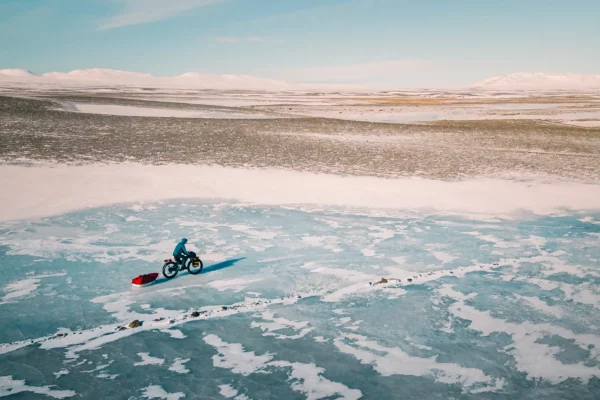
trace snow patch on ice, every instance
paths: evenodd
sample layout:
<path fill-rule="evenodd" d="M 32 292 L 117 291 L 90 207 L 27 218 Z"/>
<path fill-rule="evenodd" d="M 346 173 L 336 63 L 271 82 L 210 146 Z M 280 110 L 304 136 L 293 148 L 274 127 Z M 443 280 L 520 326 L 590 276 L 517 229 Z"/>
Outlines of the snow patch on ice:
<path fill-rule="evenodd" d="M 454 363 L 440 363 L 436 361 L 436 357 L 426 358 L 411 356 L 399 348 L 389 348 L 381 345 L 363 336 L 355 334 L 345 334 L 335 339 L 334 344 L 339 350 L 356 358 L 363 364 L 373 365 L 375 370 L 384 376 L 401 375 L 424 376 L 433 376 L 435 381 L 450 384 L 458 383 L 467 388 L 477 388 L 482 385 L 486 387 L 495 384 L 495 379 L 487 375 L 483 371 L 473 368 L 466 368 Z"/>
<path fill-rule="evenodd" d="M 278 232 L 264 231 L 253 229 L 252 227 L 245 225 L 235 224 L 237 225 L 230 225 L 229 228 L 234 231 L 246 233 L 247 234 L 263 240 L 272 240 L 280 234 Z"/>
<path fill-rule="evenodd" d="M 564 314 L 564 310 L 559 306 L 551 306 L 537 297 L 522 296 L 514 293 L 514 297 L 518 299 L 527 304 L 535 309 L 553 316 L 560 317 Z"/>
<path fill-rule="evenodd" d="M 172 337 L 170 338 L 179 339 L 184 339 L 187 337 L 181 330 L 177 329 L 163 329 L 159 331 L 169 334 Z"/>
<path fill-rule="evenodd" d="M 26 385 L 25 380 L 16 380 L 11 376 L 0 376 L 0 397 L 8 396 L 26 392 L 44 395 L 52 398 L 61 399 L 72 397 L 76 395 L 77 393 L 71 390 L 54 390 L 49 386 L 39 387 Z"/>
<path fill-rule="evenodd" d="M 340 240 L 336 237 L 330 236 L 305 236 L 301 238 L 303 242 L 313 247 L 321 247 L 327 250 L 329 250 L 335 253 L 339 253 L 344 250 L 337 246 Z"/>
<path fill-rule="evenodd" d="M 407 291 L 401 288 L 386 288 L 382 289 L 382 292 L 388 295 L 386 299 L 391 300 L 396 299 L 407 294 Z"/>
<path fill-rule="evenodd" d="M 161 365 L 164 364 L 165 360 L 160 358 L 150 356 L 149 353 L 144 353 L 141 352 L 136 354 L 142 359 L 142 361 L 134 363 L 134 366 L 157 365 Z"/>
<path fill-rule="evenodd" d="M 54 274 L 38 275 L 31 278 L 13 282 L 9 284 L 4 287 L 5 296 L 3 296 L 0 302 L 0 305 L 3 304 L 14 302 L 16 299 L 28 296 L 36 290 L 40 285 L 41 279 L 50 277 L 65 276 L 67 273 L 60 273 L 58 274 Z"/>
<path fill-rule="evenodd" d="M 262 355 L 257 355 L 253 352 L 245 352 L 241 344 L 237 343 L 227 343 L 217 336 L 213 334 L 209 334 L 202 339 L 208 344 L 214 347 L 219 352 L 212 357 L 213 363 L 216 367 L 228 369 L 235 373 L 247 376 L 254 373 L 265 373 L 265 369 L 268 363 L 273 359 L 273 355 L 269 353 Z"/>
<path fill-rule="evenodd" d="M 219 387 L 220 391 L 220 395 L 227 398 L 231 398 L 235 397 L 238 393 L 239 392 L 230 385 L 220 385 Z"/>
<path fill-rule="evenodd" d="M 290 320 L 280 317 L 275 317 L 274 313 L 266 311 L 259 315 L 255 315 L 255 317 L 260 317 L 263 321 L 251 321 L 251 328 L 259 328 L 264 332 L 262 336 L 271 336 L 277 339 L 298 339 L 304 337 L 314 329 L 310 327 L 307 327 L 308 321 L 299 322 Z M 292 330 L 298 333 L 294 335 L 288 335 L 276 332 L 281 330 Z"/>
<path fill-rule="evenodd" d="M 32 278 L 14 282 L 5 286 L 4 290 L 6 294 L 1 300 L 0 304 L 8 303 L 15 299 L 26 296 L 30 294 L 36 290 L 39 286 L 40 279 Z"/>
<path fill-rule="evenodd" d="M 349 317 L 344 317 L 336 320 L 335 325 L 337 327 L 341 326 L 351 321 L 352 319 Z"/>
<path fill-rule="evenodd" d="M 69 370 L 65 369 L 61 369 L 60 371 L 53 373 L 56 377 L 57 379 L 61 376 L 69 374 Z"/>
<path fill-rule="evenodd" d="M 143 390 L 142 396 L 148 399 L 176 400 L 178 400 L 185 397 L 185 394 L 183 392 L 169 393 L 164 390 L 161 386 L 157 385 L 151 385 L 147 387 L 140 390 Z"/>
<path fill-rule="evenodd" d="M 103 379 L 113 380 L 119 376 L 121 374 L 113 374 L 101 373 L 95 376 L 98 378 Z"/>
<path fill-rule="evenodd" d="M 190 361 L 189 357 L 188 359 L 176 358 L 173 363 L 169 368 L 169 370 L 180 374 L 185 374 L 191 372 L 185 366 L 186 363 Z"/>
<path fill-rule="evenodd" d="M 326 371 L 322 368 L 318 367 L 314 364 L 298 363 L 292 363 L 285 361 L 275 361 L 270 363 L 271 366 L 283 368 L 292 368 L 288 378 L 293 382 L 291 386 L 292 390 L 301 392 L 306 396 L 307 400 L 314 400 L 328 398 L 335 396 L 339 399 L 354 400 L 359 400 L 362 396 L 362 391 L 355 389 L 351 389 L 341 383 L 328 380 L 321 375 Z"/>
<path fill-rule="evenodd" d="M 220 291 L 231 290 L 235 292 L 239 292 L 245 289 L 255 283 L 263 280 L 263 278 L 246 279 L 242 278 L 235 278 L 237 279 L 218 280 L 208 283 L 208 287 L 209 286 Z"/>
<path fill-rule="evenodd" d="M 246 352 L 241 344 L 236 343 L 232 344 L 225 342 L 215 335 L 210 334 L 204 338 L 205 342 L 215 347 L 220 354 L 213 356 L 213 363 L 216 367 L 229 369 L 233 372 L 246 376 L 255 373 L 270 373 L 269 369 L 274 368 L 290 369 L 289 378 L 292 390 L 302 392 L 310 400 L 314 400 L 336 396 L 341 399 L 356 400 L 362 397 L 361 390 L 351 389 L 338 382 L 333 382 L 321 376 L 325 370 L 313 364 L 293 363 L 286 361 L 273 361 L 273 355 L 268 353 L 262 356 L 258 356 L 253 352 Z M 228 391 L 229 394 L 234 390 Z"/>
<path fill-rule="evenodd" d="M 433 256 L 444 264 L 449 263 L 458 258 L 442 251 L 430 251 Z"/>
<path fill-rule="evenodd" d="M 560 383 L 570 378 L 578 379 L 586 384 L 593 376 L 600 377 L 600 367 L 587 365 L 582 361 L 578 363 L 564 364 L 554 357 L 560 351 L 559 347 L 552 346 L 537 342 L 545 337 L 554 335 L 573 340 L 575 345 L 590 353 L 589 359 L 596 364 L 600 353 L 600 336 L 589 334 L 577 334 L 565 328 L 545 323 L 538 324 L 527 321 L 519 324 L 493 317 L 489 311 L 481 311 L 467 304 L 467 301 L 475 297 L 476 293 L 466 295 L 453 289 L 451 285 L 445 284 L 436 291 L 440 294 L 456 301 L 449 306 L 449 311 L 454 316 L 470 322 L 469 328 L 481 332 L 481 336 L 487 336 L 495 332 L 502 332 L 511 336 L 513 343 L 505 348 L 505 352 L 512 355 L 515 359 L 517 369 L 526 373 L 529 379 L 536 378 L 543 378 L 554 384 Z"/>

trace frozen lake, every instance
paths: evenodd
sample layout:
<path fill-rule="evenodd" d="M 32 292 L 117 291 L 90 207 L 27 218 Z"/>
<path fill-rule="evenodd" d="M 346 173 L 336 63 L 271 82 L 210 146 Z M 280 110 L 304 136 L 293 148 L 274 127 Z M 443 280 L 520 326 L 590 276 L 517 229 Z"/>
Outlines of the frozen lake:
<path fill-rule="evenodd" d="M 599 266 L 600 214 L 577 212 L 509 219 L 326 206 L 262 206 L 210 200 L 170 201 L 95 208 L 28 222 L 3 223 L 0 228 L 0 263 L 3 267 L 3 284 L 0 290 L 0 396 L 21 392 L 13 398 L 151 398 L 324 399 L 335 398 L 356 399 L 413 398 L 532 398 L 543 392 L 545 399 L 588 398 L 600 390 Z M 198 250 L 206 264 L 202 275 L 181 274 L 174 279 L 140 289 L 130 287 L 131 277 L 158 270 L 181 236 L 189 238 L 189 249 Z M 137 318 L 143 324 L 138 328 L 121 328 Z M 389 282 L 372 285 L 384 277 Z"/>

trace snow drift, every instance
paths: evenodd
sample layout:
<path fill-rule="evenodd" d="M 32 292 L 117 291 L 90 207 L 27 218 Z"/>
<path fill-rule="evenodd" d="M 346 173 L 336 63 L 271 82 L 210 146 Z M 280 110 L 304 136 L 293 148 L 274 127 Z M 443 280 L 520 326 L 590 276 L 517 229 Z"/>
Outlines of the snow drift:
<path fill-rule="evenodd" d="M 541 215 L 557 214 L 564 208 L 575 210 L 594 210 L 599 208 L 600 185 L 562 182 L 550 183 L 495 179 L 475 179 L 455 182 L 430 180 L 417 178 L 389 179 L 369 177 L 349 177 L 270 169 L 240 169 L 213 166 L 171 165 L 110 164 L 104 165 L 70 166 L 66 165 L 29 167 L 23 166 L 0 165 L 0 221 L 39 217 L 59 214 L 79 209 L 98 207 L 114 204 L 166 200 L 176 198 L 200 198 L 233 200 L 256 204 L 275 205 L 307 204 L 385 209 L 421 210 L 425 209 L 449 212 L 495 215 L 506 215 L 525 210 Z"/>

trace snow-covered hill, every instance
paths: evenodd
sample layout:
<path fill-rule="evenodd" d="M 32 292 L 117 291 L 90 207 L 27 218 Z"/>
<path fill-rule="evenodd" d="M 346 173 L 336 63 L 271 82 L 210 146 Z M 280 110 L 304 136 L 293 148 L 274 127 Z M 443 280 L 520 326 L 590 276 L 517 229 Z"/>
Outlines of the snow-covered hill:
<path fill-rule="evenodd" d="M 50 72 L 39 75 L 23 69 L 0 69 L 0 82 L 9 82 L 25 85 L 29 82 L 38 85 L 47 85 L 55 87 L 117 86 L 186 89 L 245 90 L 265 90 L 269 91 L 317 89 L 330 90 L 349 90 L 368 91 L 375 88 L 361 87 L 354 85 L 331 85 L 323 84 L 313 85 L 289 83 L 281 80 L 263 78 L 247 75 L 224 75 L 190 72 L 178 76 L 168 77 L 158 77 L 150 74 L 106 69 L 93 68 L 68 72 Z M 575 90 L 600 89 L 600 74 L 594 75 L 567 73 L 512 73 L 506 75 L 491 77 L 474 84 L 470 88 L 479 89 L 502 90 Z"/>
<path fill-rule="evenodd" d="M 150 79 L 154 77 L 146 73 L 138 73 L 123 71 L 94 68 L 96 69 L 76 70 L 67 73 L 57 72 L 52 72 L 43 74 L 44 77 L 54 79 L 90 80 L 109 81 L 137 80 L 140 79 Z"/>
<path fill-rule="evenodd" d="M 38 77 L 38 75 L 32 73 L 31 71 L 22 69 L 0 69 L 0 77 L 10 77 L 21 78 L 34 77 Z"/>
<path fill-rule="evenodd" d="M 513 73 L 506 75 L 491 77 L 479 82 L 473 86 L 476 87 L 494 89 L 562 89 L 566 90 L 573 89 L 593 89 L 600 88 L 600 74 L 595 75 L 587 74 L 563 73 Z"/>
<path fill-rule="evenodd" d="M 270 79 L 260 78 L 248 75 L 216 75 L 201 73 L 191 72 L 172 78 L 163 78 L 167 80 L 171 80 L 179 85 L 190 87 L 205 87 L 217 89 L 243 88 L 248 89 L 254 89 L 283 90 L 289 88 L 289 84 L 283 81 Z"/>

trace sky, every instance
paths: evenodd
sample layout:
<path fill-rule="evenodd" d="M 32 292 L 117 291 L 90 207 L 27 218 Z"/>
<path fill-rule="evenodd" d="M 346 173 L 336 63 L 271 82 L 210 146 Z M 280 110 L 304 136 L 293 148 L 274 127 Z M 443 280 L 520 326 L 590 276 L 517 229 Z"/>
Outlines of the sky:
<path fill-rule="evenodd" d="M 217 74 L 245 74 L 300 83 L 336 83 L 411 87 L 467 85 L 487 77 L 515 72 L 566 72 L 600 74 L 600 1 L 593 0 L 255 0 L 0 0 L 0 68 L 22 68 L 38 73 L 54 71 L 66 72 L 77 69 L 102 68 L 149 73 L 159 76 L 175 76 L 189 71 Z"/>

